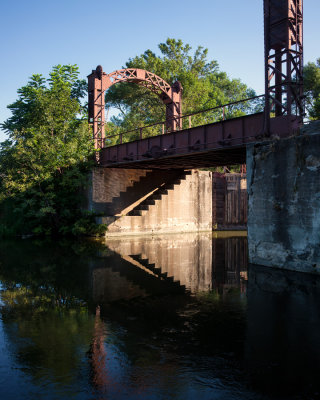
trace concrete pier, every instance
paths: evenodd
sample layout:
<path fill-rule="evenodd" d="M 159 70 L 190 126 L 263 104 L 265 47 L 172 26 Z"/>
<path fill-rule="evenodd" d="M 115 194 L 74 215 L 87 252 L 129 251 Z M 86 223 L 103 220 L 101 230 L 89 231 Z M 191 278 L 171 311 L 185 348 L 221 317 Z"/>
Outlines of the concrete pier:
<path fill-rule="evenodd" d="M 212 175 L 211 171 L 189 170 L 137 170 L 97 168 L 93 170 L 89 206 L 90 210 L 103 213 L 98 222 L 106 224 L 108 228 L 106 235 L 110 236 L 140 234 L 154 234 L 180 232 L 212 231 Z"/>
<path fill-rule="evenodd" d="M 320 169 L 320 126 L 315 123 L 304 128 L 299 136 L 278 140 L 272 142 L 249 145 L 247 149 L 248 218 L 248 229 L 249 263 L 319 274 L 320 270 Z"/>
<path fill-rule="evenodd" d="M 98 219 L 98 223 L 105 223 L 108 227 L 107 236 L 149 234 L 209 231 L 214 230 L 246 230 L 247 215 L 246 175 L 238 173 L 219 173 L 194 169 L 190 170 L 179 169 L 159 170 L 122 169 L 118 168 L 94 168 L 91 175 L 90 189 L 88 195 L 88 209 L 101 215 Z"/>

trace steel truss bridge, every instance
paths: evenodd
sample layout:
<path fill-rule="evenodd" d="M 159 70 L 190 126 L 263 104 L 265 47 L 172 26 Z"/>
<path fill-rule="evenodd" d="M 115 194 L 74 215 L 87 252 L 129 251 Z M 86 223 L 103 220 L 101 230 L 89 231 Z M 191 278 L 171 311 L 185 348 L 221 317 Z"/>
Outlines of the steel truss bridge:
<path fill-rule="evenodd" d="M 117 168 L 141 168 L 145 169 L 196 168 L 245 163 L 246 147 L 249 143 L 286 137 L 297 134 L 304 116 L 303 75 L 303 9 L 302 0 L 264 0 L 265 90 L 264 95 L 231 103 L 214 108 L 186 115 L 182 115 L 182 84 L 177 81 L 170 85 L 160 77 L 148 71 L 137 69 L 121 69 L 107 75 L 99 65 L 88 77 L 89 107 L 89 122 L 92 126 L 95 148 L 99 150 L 97 160 L 99 166 Z M 158 95 L 166 108 L 166 120 L 158 124 L 138 128 L 132 131 L 120 133 L 117 137 L 105 135 L 105 92 L 111 85 L 125 81 L 134 82 L 149 89 Z M 261 111 L 256 107 L 249 107 L 250 111 L 249 115 L 228 119 L 228 110 L 233 107 L 238 107 L 241 111 L 241 105 L 259 101 L 263 96 L 263 106 Z M 208 124 L 195 126 L 196 115 L 206 113 Z"/>

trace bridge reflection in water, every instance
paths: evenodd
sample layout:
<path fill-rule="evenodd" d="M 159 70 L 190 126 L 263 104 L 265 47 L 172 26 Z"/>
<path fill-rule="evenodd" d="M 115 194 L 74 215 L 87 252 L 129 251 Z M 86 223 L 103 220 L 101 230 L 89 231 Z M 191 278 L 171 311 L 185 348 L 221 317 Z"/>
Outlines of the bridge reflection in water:
<path fill-rule="evenodd" d="M 246 236 L 232 236 L 224 237 L 201 233 L 150 237 L 134 237 L 109 240 L 105 242 L 52 242 L 28 241 L 0 242 L 0 397 L 16 400 L 51 399 L 67 400 L 71 398 L 123 400 L 197 399 L 210 400 L 214 398 L 243 400 L 312 399 L 319 393 L 320 343 L 320 277 L 251 266 L 246 270 Z"/>
<path fill-rule="evenodd" d="M 245 292 L 247 277 L 247 241 L 246 236 L 236 233 L 212 237 L 212 233 L 202 233 L 198 234 L 180 234 L 161 236 L 146 236 L 108 239 L 106 243 L 107 249 L 99 252 L 99 256 L 92 265 L 92 296 L 95 303 L 100 303 L 137 297 L 143 297 L 153 294 L 209 291 L 216 289 L 220 295 L 235 287 L 239 287 L 241 292 Z"/>

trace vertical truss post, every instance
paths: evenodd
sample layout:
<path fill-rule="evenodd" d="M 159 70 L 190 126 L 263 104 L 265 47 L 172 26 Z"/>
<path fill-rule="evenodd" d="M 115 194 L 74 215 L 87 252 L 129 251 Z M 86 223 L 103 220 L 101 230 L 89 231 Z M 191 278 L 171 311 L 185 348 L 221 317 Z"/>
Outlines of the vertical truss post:
<path fill-rule="evenodd" d="M 171 87 L 171 92 L 168 98 L 163 100 L 166 105 L 166 131 L 169 132 L 175 131 L 182 128 L 182 93 L 183 89 L 181 83 L 177 80 Z"/>
<path fill-rule="evenodd" d="M 182 129 L 182 85 L 178 80 L 171 86 L 160 77 L 146 70 L 131 68 L 117 70 L 109 74 L 105 73 L 100 65 L 88 76 L 88 113 L 89 123 L 92 127 L 95 149 L 98 150 L 103 148 L 105 143 L 105 101 L 104 92 L 112 85 L 119 82 L 135 82 L 149 89 L 158 95 L 166 106 L 166 131 L 170 132 L 178 129 Z M 97 161 L 99 161 L 99 156 L 97 152 Z"/>
<path fill-rule="evenodd" d="M 103 71 L 102 67 L 98 66 L 88 77 L 88 113 L 89 123 L 92 127 L 93 134 L 94 144 L 96 150 L 103 148 L 105 136 L 105 101 L 104 92 L 106 88 L 106 84 L 107 76 Z M 97 161 L 99 157 L 97 154 Z"/>
<path fill-rule="evenodd" d="M 264 0 L 264 23 L 265 47 L 265 135 L 270 136 L 270 116 L 290 116 L 291 126 L 290 130 L 292 131 L 294 123 L 301 124 L 303 121 L 304 111 L 303 86 L 303 0 Z"/>

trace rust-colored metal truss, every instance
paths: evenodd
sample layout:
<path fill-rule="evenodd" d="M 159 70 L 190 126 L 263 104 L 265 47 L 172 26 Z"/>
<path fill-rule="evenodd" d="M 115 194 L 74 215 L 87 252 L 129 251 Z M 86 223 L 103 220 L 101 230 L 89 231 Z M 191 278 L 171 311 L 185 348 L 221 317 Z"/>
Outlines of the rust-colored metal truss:
<path fill-rule="evenodd" d="M 104 92 L 111 86 L 116 83 L 125 81 L 134 82 L 149 89 L 158 95 L 166 106 L 166 124 L 167 132 L 171 132 L 181 128 L 182 106 L 182 87 L 181 83 L 177 81 L 171 86 L 160 77 L 146 70 L 130 68 L 117 70 L 109 74 L 104 73 L 100 65 L 88 76 L 88 94 L 89 122 L 93 127 L 93 134 L 96 149 L 102 149 L 105 137 L 105 99 Z"/>
<path fill-rule="evenodd" d="M 179 130 L 163 135 L 148 137 L 122 143 L 108 147 L 104 147 L 101 151 L 100 165 L 107 168 L 160 169 L 167 169 L 182 168 L 187 169 L 242 164 L 246 163 L 246 149 L 248 144 L 257 142 L 257 133 L 262 131 L 264 123 L 264 112 L 248 115 L 204 125 Z M 281 116 L 270 119 L 270 134 L 284 138 L 290 136 L 291 116 Z"/>
<path fill-rule="evenodd" d="M 304 112 L 303 87 L 303 0 L 264 0 L 265 53 L 265 114 L 266 118 L 265 125 L 265 134 L 270 136 L 270 116 L 292 116 L 292 131 L 303 121 Z"/>
<path fill-rule="evenodd" d="M 104 83 L 104 78 L 106 74 L 103 71 L 101 66 L 98 66 L 88 77 L 88 114 L 89 122 L 92 126 L 95 149 L 102 149 L 105 137 L 105 105 L 104 90 L 105 92 Z"/>

